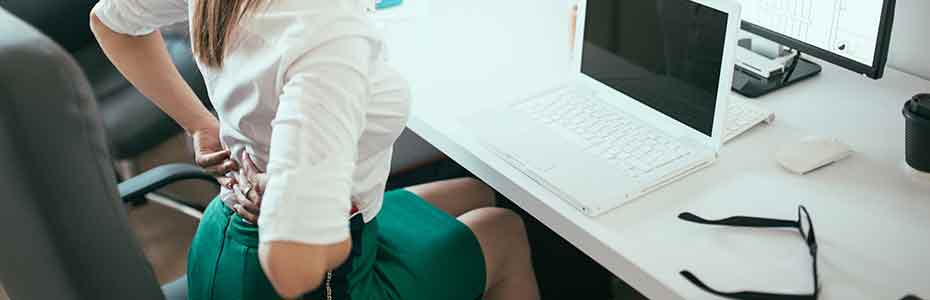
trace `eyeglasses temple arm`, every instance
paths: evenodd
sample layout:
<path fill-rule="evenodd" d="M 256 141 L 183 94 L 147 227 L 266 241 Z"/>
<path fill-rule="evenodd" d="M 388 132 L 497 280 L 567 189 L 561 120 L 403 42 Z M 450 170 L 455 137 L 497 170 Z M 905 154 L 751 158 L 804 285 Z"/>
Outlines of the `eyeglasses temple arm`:
<path fill-rule="evenodd" d="M 717 220 L 713 220 L 705 219 L 691 213 L 686 212 L 679 214 L 678 218 L 683 220 L 696 223 L 708 225 L 736 226 L 743 227 L 771 228 L 776 227 L 787 227 L 798 228 L 798 222 L 793 220 L 786 220 L 741 216 L 735 216 Z"/>
<path fill-rule="evenodd" d="M 816 300 L 817 295 L 805 295 L 783 294 L 779 294 L 747 291 L 735 292 L 723 292 L 711 288 L 702 282 L 694 275 L 690 272 L 685 270 L 680 272 L 680 274 L 693 284 L 705 291 L 719 296 L 733 299 L 750 300 Z"/>

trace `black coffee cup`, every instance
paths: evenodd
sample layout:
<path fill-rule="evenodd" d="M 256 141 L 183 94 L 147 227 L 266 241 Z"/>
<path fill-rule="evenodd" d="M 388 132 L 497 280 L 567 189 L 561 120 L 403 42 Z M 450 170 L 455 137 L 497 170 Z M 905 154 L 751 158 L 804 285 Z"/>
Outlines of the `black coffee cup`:
<path fill-rule="evenodd" d="M 930 94 L 920 94 L 915 96 L 909 101 L 904 106 L 903 112 L 906 124 L 905 135 L 906 161 L 910 166 L 919 171 L 926 172 L 930 172 Z"/>

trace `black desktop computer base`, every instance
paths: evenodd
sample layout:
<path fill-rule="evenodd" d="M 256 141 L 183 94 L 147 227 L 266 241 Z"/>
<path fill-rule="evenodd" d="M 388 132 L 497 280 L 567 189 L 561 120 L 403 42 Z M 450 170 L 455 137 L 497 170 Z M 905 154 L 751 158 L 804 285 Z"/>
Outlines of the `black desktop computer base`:
<path fill-rule="evenodd" d="M 736 67 L 733 80 L 732 89 L 738 93 L 749 98 L 756 98 L 785 87 L 817 75 L 822 71 L 822 67 L 819 65 L 803 58 L 798 59 L 793 71 L 790 70 L 772 78 L 764 78 L 741 69 L 740 67 Z M 785 81 L 786 75 L 790 77 Z"/>

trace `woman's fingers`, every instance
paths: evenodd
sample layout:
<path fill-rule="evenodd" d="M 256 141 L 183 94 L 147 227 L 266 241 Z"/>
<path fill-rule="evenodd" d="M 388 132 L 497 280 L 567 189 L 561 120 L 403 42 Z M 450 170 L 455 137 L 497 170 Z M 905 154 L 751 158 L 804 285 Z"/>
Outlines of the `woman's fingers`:
<path fill-rule="evenodd" d="M 234 204 L 234 209 L 239 216 L 249 223 L 253 224 L 257 224 L 258 221 L 257 216 L 247 211 L 242 205 L 238 204 L 236 204 L 235 206 Z"/>
<path fill-rule="evenodd" d="M 200 154 L 202 153 L 197 153 L 195 160 L 196 164 L 201 167 L 210 174 L 216 176 L 222 176 L 232 171 L 238 170 L 239 166 L 237 162 L 231 159 L 231 153 L 228 149 L 216 152 Z"/>
<path fill-rule="evenodd" d="M 227 189 L 231 189 L 237 184 L 237 180 L 235 178 L 226 176 L 218 176 L 216 178 L 220 185 L 227 188 Z"/>
<path fill-rule="evenodd" d="M 237 187 L 233 189 L 235 197 L 236 203 L 234 204 L 234 208 L 239 215 L 249 221 L 253 223 L 257 222 L 257 219 L 260 212 L 260 208 L 258 204 L 251 200 L 246 197 L 243 193 L 244 192 Z"/>
<path fill-rule="evenodd" d="M 249 182 L 253 184 L 258 183 L 254 180 L 258 173 L 258 169 L 247 153 L 243 153 L 241 158 L 243 170 L 245 175 Z"/>
<path fill-rule="evenodd" d="M 238 164 L 234 161 L 230 160 L 226 160 L 221 163 L 216 165 L 206 166 L 202 166 L 206 172 L 215 176 L 220 176 L 228 173 L 234 171 L 238 170 Z"/>
<path fill-rule="evenodd" d="M 195 160 L 198 165 L 202 167 L 207 167 L 211 166 L 218 165 L 225 160 L 230 158 L 230 150 L 223 150 L 218 152 L 199 154 Z"/>
<path fill-rule="evenodd" d="M 255 172 L 256 169 L 249 163 L 246 161 L 249 157 L 249 155 L 247 152 L 243 151 L 240 156 L 240 160 L 242 163 L 242 169 L 248 177 L 249 173 Z"/>
<path fill-rule="evenodd" d="M 255 185 L 252 190 L 247 192 L 246 195 L 247 199 L 256 207 L 251 211 L 258 213 L 258 212 L 260 208 L 262 199 L 261 200 L 262 195 L 261 194 L 258 190 L 258 185 Z"/>
<path fill-rule="evenodd" d="M 237 202 L 245 208 L 251 213 L 258 215 L 260 212 L 260 196 L 255 193 L 254 189 L 250 191 L 244 191 L 238 188 L 237 187 L 234 191 L 236 195 Z"/>
<path fill-rule="evenodd" d="M 263 195 L 265 184 L 265 174 L 259 172 L 258 168 L 254 162 L 248 154 L 244 154 L 242 160 L 243 168 L 247 177 L 249 181 L 253 186 L 253 188 L 258 195 Z"/>
<path fill-rule="evenodd" d="M 241 171 L 236 174 L 236 184 L 233 189 L 236 201 L 237 213 L 241 211 L 240 216 L 248 220 L 253 219 L 251 222 L 257 221 L 257 217 L 260 213 L 261 199 L 264 188 L 264 174 L 259 173 L 258 169 L 248 153 L 243 152 L 240 159 Z"/>
<path fill-rule="evenodd" d="M 255 215 L 256 217 L 261 214 L 260 213 L 260 205 L 255 202 L 247 202 L 243 204 L 241 204 L 244 209 L 250 213 Z"/>

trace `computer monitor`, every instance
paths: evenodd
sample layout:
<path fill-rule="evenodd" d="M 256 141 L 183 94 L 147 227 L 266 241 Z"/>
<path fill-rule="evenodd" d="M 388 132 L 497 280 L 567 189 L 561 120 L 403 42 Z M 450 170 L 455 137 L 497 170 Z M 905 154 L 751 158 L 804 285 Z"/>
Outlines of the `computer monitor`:
<path fill-rule="evenodd" d="M 793 50 L 789 55 L 796 53 L 812 56 L 875 79 L 881 78 L 885 67 L 893 20 L 895 0 L 737 0 L 742 6 L 742 30 L 782 45 Z M 751 67 L 738 65 L 733 87 L 736 91 L 752 97 L 761 95 L 820 73 L 821 67 L 807 60 L 794 58 L 785 61 L 786 68 L 779 75 L 765 78 L 759 76 L 758 72 L 749 72 Z M 749 47 L 745 40 L 741 40 L 740 46 Z M 769 54 L 769 59 L 776 59 Z"/>

